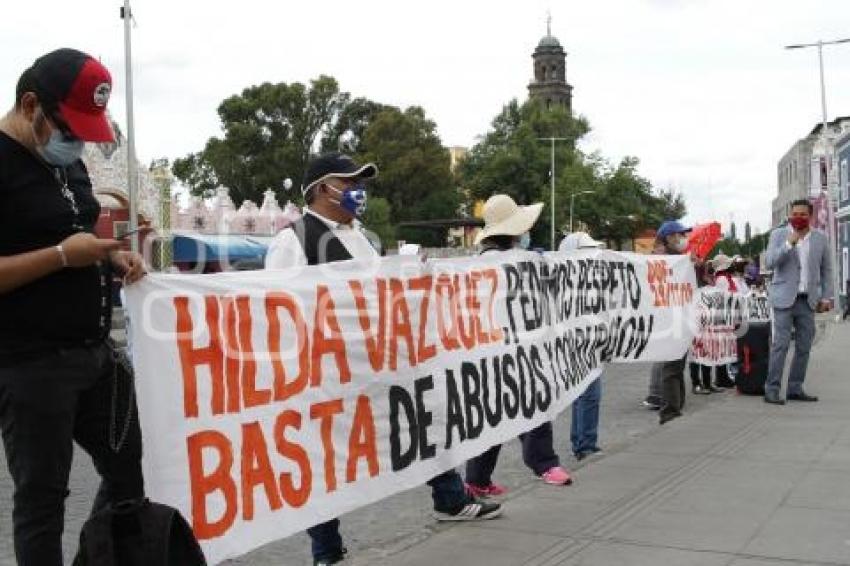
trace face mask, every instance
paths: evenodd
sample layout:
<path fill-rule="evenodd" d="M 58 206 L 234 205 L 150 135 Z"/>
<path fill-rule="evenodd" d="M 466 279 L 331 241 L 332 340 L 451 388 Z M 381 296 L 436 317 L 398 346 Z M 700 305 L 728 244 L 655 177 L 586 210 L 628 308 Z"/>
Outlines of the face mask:
<path fill-rule="evenodd" d="M 798 231 L 804 230 L 808 228 L 810 222 L 809 218 L 797 217 L 793 217 L 789 219 L 789 222 L 794 229 Z"/>
<path fill-rule="evenodd" d="M 688 248 L 688 243 L 686 239 L 679 239 L 670 243 L 670 248 L 674 251 L 680 253 L 684 252 Z"/>
<path fill-rule="evenodd" d="M 367 205 L 367 194 L 365 189 L 361 186 L 356 186 L 344 191 L 328 185 L 327 186 L 342 196 L 341 199 L 332 199 L 338 206 L 347 212 L 358 218 L 362 217 L 365 213 Z"/>
<path fill-rule="evenodd" d="M 84 148 L 84 141 L 76 139 L 67 139 L 58 129 L 52 129 L 51 134 L 45 145 L 36 147 L 36 151 L 48 164 L 60 167 L 68 166 L 81 158 Z M 34 122 L 32 124 L 34 139 L 39 139 L 35 132 Z"/>
<path fill-rule="evenodd" d="M 527 250 L 530 248 L 531 240 L 530 233 L 526 232 L 521 235 L 519 240 L 518 245 L 521 249 Z"/>

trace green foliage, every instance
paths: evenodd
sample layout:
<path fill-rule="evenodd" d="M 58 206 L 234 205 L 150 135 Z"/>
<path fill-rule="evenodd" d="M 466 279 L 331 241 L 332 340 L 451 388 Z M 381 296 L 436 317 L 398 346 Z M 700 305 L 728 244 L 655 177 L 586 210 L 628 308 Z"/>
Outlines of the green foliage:
<path fill-rule="evenodd" d="M 436 124 L 426 116 L 421 107 L 410 107 L 403 111 L 393 107 L 385 107 L 372 118 L 359 141 L 360 152 L 356 156 L 361 162 L 374 161 L 381 171 L 378 177 L 370 183 L 370 195 L 384 198 L 390 203 L 394 224 L 407 220 L 423 220 L 456 218 L 460 200 L 450 169 L 450 156 L 436 132 Z M 399 228 L 396 232 L 399 239 L 404 239 L 427 246 L 445 246 L 447 230 Z"/>
<path fill-rule="evenodd" d="M 371 231 L 377 234 L 384 249 L 393 246 L 396 240 L 391 208 L 389 202 L 384 198 L 371 195 L 368 199 L 368 204 L 366 213 L 363 219 L 365 226 Z"/>
<path fill-rule="evenodd" d="M 379 113 L 384 110 L 394 108 L 363 98 L 355 98 L 342 109 L 335 124 L 327 130 L 322 139 L 321 152 L 338 151 L 351 155 L 355 155 L 363 151 L 362 142 L 366 129 Z"/>
<path fill-rule="evenodd" d="M 550 241 L 551 205 L 551 177 L 552 147 L 548 137 L 566 138 L 555 142 L 554 152 L 555 172 L 555 226 L 558 231 L 568 228 L 572 201 L 575 229 L 582 223 L 587 225 L 594 236 L 613 241 L 617 247 L 645 227 L 658 225 L 664 218 L 680 218 L 686 213 L 683 197 L 670 191 L 654 191 L 649 181 L 637 174 L 638 158 L 627 157 L 615 168 L 597 153 L 586 155 L 576 148 L 576 142 L 590 130 L 584 118 L 575 118 L 564 108 L 547 109 L 533 100 L 520 105 L 515 99 L 492 122 L 492 128 L 472 150 L 460 169 L 461 184 L 473 198 L 483 200 L 496 193 L 509 194 L 520 204 L 545 202 L 544 211 L 531 233 L 534 244 L 548 247 Z"/>
<path fill-rule="evenodd" d="M 749 241 L 742 242 L 736 239 L 728 237 L 721 240 L 714 246 L 708 255 L 709 259 L 720 253 L 730 256 L 737 255 L 754 259 L 764 252 L 768 244 L 770 232 L 752 236 Z"/>
<path fill-rule="evenodd" d="M 302 177 L 307 160 L 321 132 L 334 129 L 341 112 L 348 105 L 349 95 L 340 91 L 335 79 L 323 75 L 310 82 L 309 88 L 300 83 L 265 83 L 245 89 L 242 94 L 233 96 L 222 102 L 218 109 L 225 137 L 211 137 L 202 151 L 175 160 L 173 170 L 175 176 L 188 186 L 193 194 L 208 196 L 219 185 L 227 186 L 237 207 L 245 198 L 260 202 L 266 189 L 279 190 L 284 179 L 290 177 L 297 187 Z"/>

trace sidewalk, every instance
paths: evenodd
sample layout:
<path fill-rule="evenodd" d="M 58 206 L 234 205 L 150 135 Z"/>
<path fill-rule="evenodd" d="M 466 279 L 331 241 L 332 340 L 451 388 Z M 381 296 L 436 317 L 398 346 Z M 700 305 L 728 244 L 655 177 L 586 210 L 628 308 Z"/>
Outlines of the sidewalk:
<path fill-rule="evenodd" d="M 783 406 L 766 405 L 761 398 L 732 395 L 711 407 L 676 420 L 632 444 L 575 470 L 575 484 L 561 489 L 535 484 L 511 493 L 502 518 L 484 523 L 440 526 L 432 537 L 390 555 L 377 550 L 352 556 L 351 565 L 386 564 L 400 566 L 462 565 L 467 566 L 553 566 L 558 565 L 627 566 L 781 566 L 850 565 L 850 378 L 850 325 L 832 326 L 813 351 L 807 381 L 807 391 L 820 396 L 820 403 L 794 403 Z"/>

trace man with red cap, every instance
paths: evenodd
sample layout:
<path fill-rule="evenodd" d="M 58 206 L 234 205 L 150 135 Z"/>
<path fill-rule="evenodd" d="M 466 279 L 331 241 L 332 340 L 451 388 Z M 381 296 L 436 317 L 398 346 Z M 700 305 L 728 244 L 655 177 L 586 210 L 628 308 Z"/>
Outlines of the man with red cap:
<path fill-rule="evenodd" d="M 13 109 L 0 119 L 0 350 L 0 425 L 7 464 L 15 486 L 13 516 L 15 553 L 19 565 L 53 566 L 63 564 L 61 540 L 64 520 L 64 507 L 74 440 L 90 455 L 103 480 L 93 510 L 112 503 L 144 496 L 141 466 L 141 437 L 137 418 L 128 419 L 126 432 L 111 427 L 115 362 L 106 340 L 111 326 L 111 271 L 117 271 L 129 285 L 144 275 L 144 264 L 140 255 L 120 250 L 120 241 L 97 238 L 92 231 L 101 211 L 81 157 L 85 142 L 114 141 L 106 109 L 111 89 L 111 75 L 96 59 L 73 49 L 60 49 L 40 57 L 19 77 Z M 127 432 L 123 444 L 111 438 Z"/>

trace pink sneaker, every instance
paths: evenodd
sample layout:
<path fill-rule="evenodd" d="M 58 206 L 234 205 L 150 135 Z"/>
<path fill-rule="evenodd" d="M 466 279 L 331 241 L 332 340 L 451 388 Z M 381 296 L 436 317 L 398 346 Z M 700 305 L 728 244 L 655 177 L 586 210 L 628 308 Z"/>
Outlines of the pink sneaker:
<path fill-rule="evenodd" d="M 507 493 L 508 489 L 501 485 L 494 482 L 487 486 L 480 486 L 467 483 L 465 484 L 466 490 L 473 498 L 485 498 L 503 495 Z"/>
<path fill-rule="evenodd" d="M 561 466 L 555 466 L 543 473 L 540 477 L 546 484 L 555 485 L 569 485 L 573 482 L 569 472 Z"/>

